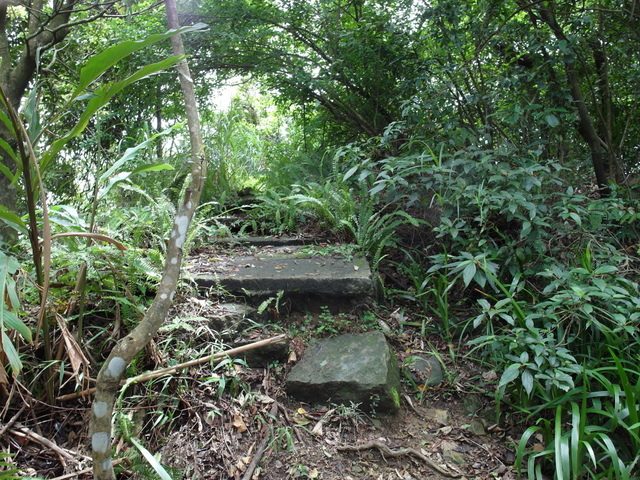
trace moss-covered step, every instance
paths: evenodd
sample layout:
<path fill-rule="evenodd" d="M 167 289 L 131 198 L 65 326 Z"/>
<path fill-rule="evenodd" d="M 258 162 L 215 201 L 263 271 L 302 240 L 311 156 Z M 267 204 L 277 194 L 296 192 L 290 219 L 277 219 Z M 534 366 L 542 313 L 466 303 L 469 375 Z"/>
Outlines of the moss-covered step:
<path fill-rule="evenodd" d="M 315 310 L 319 306 L 327 306 L 333 311 L 340 311 L 366 299 L 372 294 L 372 279 L 371 270 L 366 259 L 359 257 L 346 257 L 338 255 L 314 255 L 291 246 L 285 249 L 273 249 L 267 252 L 258 252 L 254 255 L 222 255 L 218 251 L 209 258 L 200 254 L 197 265 L 186 271 L 201 289 L 217 289 L 238 297 L 245 297 L 250 304 L 257 306 L 269 298 L 278 298 L 278 306 L 284 309 L 302 310 Z"/>

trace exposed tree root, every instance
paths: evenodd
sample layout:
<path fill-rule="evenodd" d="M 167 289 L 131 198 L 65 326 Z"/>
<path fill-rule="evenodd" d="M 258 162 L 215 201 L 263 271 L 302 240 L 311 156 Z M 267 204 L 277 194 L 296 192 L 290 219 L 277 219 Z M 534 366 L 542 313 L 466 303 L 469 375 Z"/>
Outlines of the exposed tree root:
<path fill-rule="evenodd" d="M 380 451 L 383 456 L 388 457 L 413 456 L 421 460 L 430 468 L 444 476 L 451 478 L 459 478 L 463 476 L 460 474 L 452 473 L 444 469 L 435 463 L 420 452 L 412 448 L 404 448 L 396 450 L 392 450 L 385 444 L 377 441 L 373 441 L 360 445 L 345 445 L 336 447 L 338 451 L 359 451 L 376 448 Z"/>

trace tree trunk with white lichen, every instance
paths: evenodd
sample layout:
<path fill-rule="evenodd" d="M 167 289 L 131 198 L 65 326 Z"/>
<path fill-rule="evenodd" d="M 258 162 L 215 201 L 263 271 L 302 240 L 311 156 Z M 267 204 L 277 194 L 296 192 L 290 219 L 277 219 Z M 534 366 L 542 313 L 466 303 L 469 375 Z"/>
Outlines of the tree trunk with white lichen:
<path fill-rule="evenodd" d="M 206 164 L 195 95 L 194 85 L 187 64 L 184 59 L 177 66 L 184 97 L 191 144 L 191 155 L 189 159 L 191 170 L 191 182 L 177 211 L 167 251 L 165 268 L 155 299 L 139 324 L 131 333 L 117 343 L 97 376 L 96 391 L 92 407 L 91 426 L 91 438 L 94 475 L 95 480 L 115 480 L 111 457 L 111 435 L 113 410 L 120 386 L 127 366 L 133 359 L 149 342 L 159 329 L 166 317 L 172 302 L 179 277 L 183 253 L 182 248 L 185 242 L 188 228 L 199 200 L 206 177 Z M 169 29 L 179 29 L 175 0 L 165 0 Z M 184 49 L 180 35 L 176 35 L 170 38 L 175 55 L 184 55 Z"/>

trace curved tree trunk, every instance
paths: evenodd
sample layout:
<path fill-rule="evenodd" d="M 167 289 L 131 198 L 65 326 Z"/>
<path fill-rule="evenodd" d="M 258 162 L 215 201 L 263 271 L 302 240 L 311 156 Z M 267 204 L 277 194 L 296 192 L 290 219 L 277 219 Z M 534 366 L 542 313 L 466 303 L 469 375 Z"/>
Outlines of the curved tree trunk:
<path fill-rule="evenodd" d="M 111 436 L 113 407 L 127 366 L 136 355 L 143 349 L 156 333 L 165 319 L 172 302 L 179 277 L 183 253 L 182 248 L 186 239 L 188 229 L 196 207 L 199 201 L 206 176 L 206 164 L 195 95 L 194 85 L 187 64 L 184 59 L 177 66 L 181 85 L 185 100 L 187 118 L 191 144 L 191 154 L 188 160 L 191 170 L 191 180 L 176 214 L 172 233 L 167 250 L 165 268 L 155 299 L 139 324 L 130 334 L 118 342 L 104 364 L 97 377 L 96 392 L 92 406 L 91 427 L 91 438 L 94 476 L 95 480 L 115 480 L 111 457 Z M 168 22 L 171 29 L 179 28 L 175 0 L 165 0 Z M 173 50 L 176 55 L 184 55 L 184 49 L 179 33 L 171 38 Z"/>

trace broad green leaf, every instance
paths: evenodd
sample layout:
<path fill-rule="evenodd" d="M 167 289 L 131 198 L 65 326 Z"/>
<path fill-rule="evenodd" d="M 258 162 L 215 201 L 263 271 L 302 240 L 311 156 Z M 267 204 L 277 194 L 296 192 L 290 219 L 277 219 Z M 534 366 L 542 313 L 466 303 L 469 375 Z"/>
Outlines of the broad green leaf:
<path fill-rule="evenodd" d="M 360 166 L 354 166 L 345 173 L 343 177 L 343 182 L 347 181 L 350 178 L 356 173 L 359 167 Z"/>
<path fill-rule="evenodd" d="M 534 379 L 533 376 L 529 370 L 524 370 L 522 373 L 521 378 L 522 384 L 524 389 L 528 396 L 529 395 L 530 395 L 533 390 L 534 383 Z"/>
<path fill-rule="evenodd" d="M 547 114 L 545 117 L 545 119 L 547 123 L 549 126 L 554 127 L 558 126 L 560 123 L 559 119 L 554 115 L 552 114 Z"/>
<path fill-rule="evenodd" d="M 595 275 L 599 275 L 603 274 L 612 273 L 618 271 L 618 267 L 611 265 L 606 265 L 599 267 L 592 273 Z"/>
<path fill-rule="evenodd" d="M 515 380 L 519 376 L 521 364 L 517 363 L 509 365 L 502 375 L 498 386 L 501 387 Z"/>
<path fill-rule="evenodd" d="M 467 288 L 473 279 L 476 273 L 476 265 L 473 263 L 468 263 L 465 267 L 463 271 L 463 281 L 465 285 Z"/>
<path fill-rule="evenodd" d="M 124 58 L 137 51 L 166 39 L 174 35 L 195 31 L 201 31 L 206 29 L 206 24 L 199 23 L 195 25 L 183 27 L 177 30 L 170 30 L 164 33 L 151 35 L 143 40 L 131 41 L 125 41 L 110 47 L 98 54 L 92 57 L 81 70 L 79 83 L 71 97 L 78 97 L 85 89 L 105 72 Z"/>
<path fill-rule="evenodd" d="M 0 204 L 0 220 L 4 221 L 8 225 L 20 232 L 26 235 L 28 233 L 26 225 L 22 219 L 17 215 Z"/>

